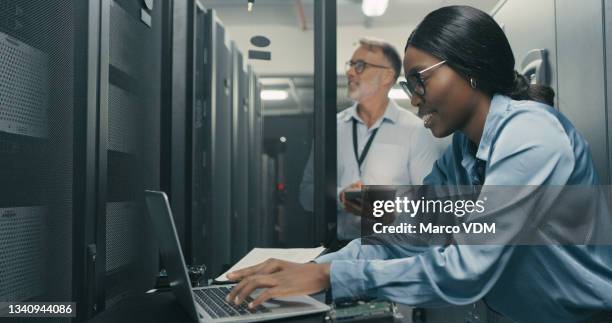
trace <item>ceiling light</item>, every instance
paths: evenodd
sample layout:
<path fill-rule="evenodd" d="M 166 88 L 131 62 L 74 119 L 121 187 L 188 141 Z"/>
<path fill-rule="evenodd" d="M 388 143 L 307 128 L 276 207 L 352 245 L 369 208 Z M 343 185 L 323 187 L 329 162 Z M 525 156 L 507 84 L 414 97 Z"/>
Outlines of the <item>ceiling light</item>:
<path fill-rule="evenodd" d="M 248 12 L 251 12 L 253 8 L 254 2 L 254 0 L 248 0 L 247 4 L 247 8 Z"/>
<path fill-rule="evenodd" d="M 286 100 L 288 97 L 288 92 L 283 90 L 262 90 L 260 96 L 262 100 L 271 101 L 279 101 Z"/>
<path fill-rule="evenodd" d="M 387 8 L 388 4 L 388 0 L 363 0 L 362 3 L 362 10 L 363 14 L 369 17 L 371 17 L 382 16 L 385 12 Z"/>
<path fill-rule="evenodd" d="M 392 99 L 396 99 L 407 100 L 409 99 L 408 95 L 401 89 L 391 89 L 388 94 L 388 98 Z"/>

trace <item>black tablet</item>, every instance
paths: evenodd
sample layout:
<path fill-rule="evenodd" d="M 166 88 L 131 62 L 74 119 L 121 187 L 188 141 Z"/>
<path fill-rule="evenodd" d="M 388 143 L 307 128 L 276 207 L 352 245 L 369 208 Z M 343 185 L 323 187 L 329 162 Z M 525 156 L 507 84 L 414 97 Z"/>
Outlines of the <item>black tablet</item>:
<path fill-rule="evenodd" d="M 361 189 L 349 189 L 344 192 L 344 196 L 346 200 L 361 200 L 363 196 L 363 193 Z"/>

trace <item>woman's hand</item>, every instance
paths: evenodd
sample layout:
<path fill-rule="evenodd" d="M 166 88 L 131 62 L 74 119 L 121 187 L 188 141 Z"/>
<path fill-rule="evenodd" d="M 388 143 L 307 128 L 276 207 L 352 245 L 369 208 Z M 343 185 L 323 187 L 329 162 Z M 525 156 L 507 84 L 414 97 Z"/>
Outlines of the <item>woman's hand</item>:
<path fill-rule="evenodd" d="M 227 278 L 233 281 L 240 281 L 240 283 L 233 287 L 226 300 L 231 301 L 238 305 L 249 295 L 255 290 L 259 288 L 266 288 L 255 300 L 248 305 L 251 309 L 272 298 L 279 297 L 305 295 L 316 293 L 329 287 L 330 283 L 330 264 L 323 264 L 311 263 L 301 264 L 273 259 L 269 259 L 263 263 L 227 274 Z"/>

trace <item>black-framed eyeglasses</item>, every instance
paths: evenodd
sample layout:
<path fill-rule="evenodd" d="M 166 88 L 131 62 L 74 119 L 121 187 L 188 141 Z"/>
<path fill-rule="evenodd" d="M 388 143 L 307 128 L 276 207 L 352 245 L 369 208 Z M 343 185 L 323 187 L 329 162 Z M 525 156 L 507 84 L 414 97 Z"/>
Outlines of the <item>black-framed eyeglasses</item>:
<path fill-rule="evenodd" d="M 366 67 L 371 66 L 369 67 L 384 68 L 390 68 L 392 67 L 369 63 L 362 60 L 357 60 L 355 61 L 351 60 L 346 62 L 345 67 L 347 72 L 352 68 L 354 68 L 356 73 L 359 74 L 363 73 Z"/>
<path fill-rule="evenodd" d="M 425 80 L 422 74 L 433 69 L 440 66 L 446 62 L 446 60 L 444 60 L 426 68 L 420 71 L 414 71 L 406 75 L 406 81 L 400 81 L 399 83 L 402 88 L 407 94 L 411 99 L 414 94 L 424 97 L 426 91 L 425 88 Z"/>

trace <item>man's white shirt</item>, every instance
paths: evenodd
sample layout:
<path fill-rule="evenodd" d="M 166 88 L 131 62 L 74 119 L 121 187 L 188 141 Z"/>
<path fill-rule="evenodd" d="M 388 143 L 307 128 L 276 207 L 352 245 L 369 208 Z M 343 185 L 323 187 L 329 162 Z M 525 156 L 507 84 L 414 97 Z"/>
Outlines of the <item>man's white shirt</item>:
<path fill-rule="evenodd" d="M 428 129 L 424 128 L 423 121 L 411 112 L 399 107 L 392 99 L 389 103 L 382 118 L 378 120 L 368 129 L 357 113 L 357 104 L 337 114 L 337 195 L 345 188 L 351 184 L 361 180 L 365 185 L 418 185 L 422 184 L 424 177 L 430 173 L 434 164 L 448 145 L 447 141 L 434 138 Z M 360 236 L 360 218 L 345 211 L 338 202 L 337 234 L 339 240 L 350 240 Z M 304 207 L 312 210 L 312 189 L 314 185 L 312 157 L 312 152 L 305 170 L 300 189 L 300 199 Z M 353 120 L 355 120 L 358 149 L 357 153 L 359 157 L 374 131 L 378 130 L 360 167 L 358 165 L 353 146 Z"/>

